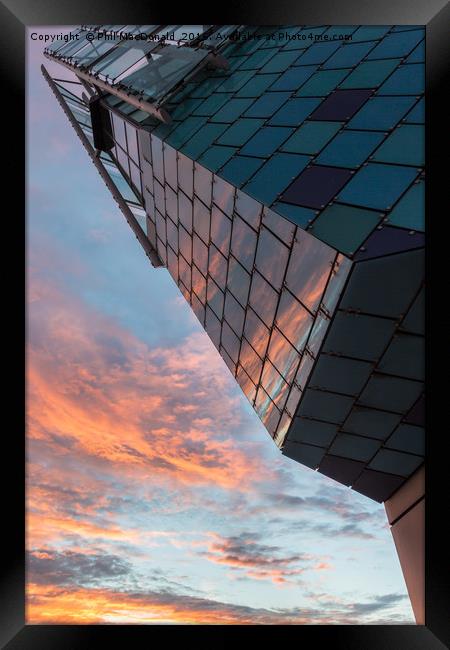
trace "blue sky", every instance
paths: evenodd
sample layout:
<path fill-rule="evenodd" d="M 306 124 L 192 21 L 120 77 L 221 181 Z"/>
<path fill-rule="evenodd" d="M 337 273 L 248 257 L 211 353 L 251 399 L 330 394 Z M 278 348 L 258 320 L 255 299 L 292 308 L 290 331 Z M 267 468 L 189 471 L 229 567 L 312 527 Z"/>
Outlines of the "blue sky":
<path fill-rule="evenodd" d="M 28 40 L 27 118 L 28 272 L 28 478 L 27 482 L 28 622 L 207 623 L 414 623 L 412 612 L 383 507 L 280 454 L 165 269 L 153 269 L 41 75 L 42 61 L 51 73 L 56 69 L 42 57 L 43 44 Z M 29 28 L 28 32 L 55 33 L 64 28 Z"/>

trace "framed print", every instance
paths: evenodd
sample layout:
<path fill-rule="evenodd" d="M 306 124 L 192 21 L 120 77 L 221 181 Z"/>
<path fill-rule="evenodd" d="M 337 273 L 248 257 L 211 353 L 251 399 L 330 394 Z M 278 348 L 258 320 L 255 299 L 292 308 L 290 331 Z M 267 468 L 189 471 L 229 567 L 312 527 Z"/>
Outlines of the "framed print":
<path fill-rule="evenodd" d="M 161 12 L 139 4 L 127 9 L 111 2 L 102 6 L 9 2 L 2 5 L 4 67 L 7 73 L 5 155 L 18 160 L 4 169 L 18 184 L 12 205 L 20 206 L 25 177 L 24 214 L 7 220 L 20 251 L 25 241 L 25 298 L 25 343 L 25 421 L 8 440 L 5 494 L 7 529 L 3 579 L 2 642 L 5 648 L 86 648 L 109 642 L 144 644 L 157 631 L 184 642 L 223 646 L 237 635 L 250 642 L 259 635 L 355 648 L 444 648 L 449 639 L 442 535 L 443 455 L 431 424 L 429 362 L 431 341 L 429 311 L 432 228 L 444 167 L 437 162 L 443 139 L 435 133 L 446 123 L 443 79 L 448 58 L 445 3 L 314 6 L 235 7 L 207 25 L 194 24 L 197 12 L 184 24 L 146 24 Z M 25 158 L 19 144 L 23 117 Z"/>

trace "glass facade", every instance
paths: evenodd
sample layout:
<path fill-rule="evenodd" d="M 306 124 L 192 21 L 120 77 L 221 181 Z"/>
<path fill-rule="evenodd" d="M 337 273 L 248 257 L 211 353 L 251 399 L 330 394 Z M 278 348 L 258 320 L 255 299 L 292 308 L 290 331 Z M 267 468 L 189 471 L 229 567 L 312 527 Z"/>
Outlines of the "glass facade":
<path fill-rule="evenodd" d="M 230 39 L 239 27 L 203 26 L 193 43 L 163 44 L 154 41 L 97 43 L 95 50 L 83 40 L 46 51 L 49 57 L 69 61 L 151 101 L 163 103 L 172 120 L 165 124 L 115 95 L 105 93 L 100 100 L 110 117 L 113 148 L 100 156 L 153 249 L 178 286 L 269 433 L 284 454 L 378 501 L 384 501 L 424 462 L 423 391 L 424 113 L 424 28 L 413 26 L 400 31 L 393 27 L 289 27 L 290 40 L 272 37 L 286 28 L 245 27 L 252 39 Z M 93 147 L 89 110 L 60 83 L 59 88 Z M 147 34 L 168 31 L 156 26 L 146 26 Z M 169 26 L 172 34 L 182 35 L 181 26 Z"/>

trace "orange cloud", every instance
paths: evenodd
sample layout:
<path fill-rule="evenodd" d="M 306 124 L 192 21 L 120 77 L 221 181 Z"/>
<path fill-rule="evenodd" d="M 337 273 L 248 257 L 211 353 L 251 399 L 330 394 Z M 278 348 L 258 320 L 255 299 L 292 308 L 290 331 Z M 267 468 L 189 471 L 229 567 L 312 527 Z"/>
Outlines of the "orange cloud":
<path fill-rule="evenodd" d="M 205 336 L 194 335 L 177 349 L 151 349 L 115 324 L 105 319 L 93 323 L 93 316 L 79 308 L 68 310 L 61 296 L 62 305 L 52 311 L 45 326 L 46 331 L 31 339 L 28 354 L 28 435 L 30 439 L 48 439 L 50 433 L 66 438 L 71 445 L 89 455 L 121 466 L 124 473 L 158 474 L 183 483 L 204 485 L 211 484 L 227 489 L 248 487 L 257 476 L 260 469 L 258 461 L 245 451 L 245 445 L 231 438 L 230 429 L 236 429 L 240 421 L 230 408 L 232 382 L 223 371 L 222 362 Z M 230 393 L 226 408 L 216 396 L 223 392 Z M 210 414 L 212 401 L 216 415 L 214 421 Z M 102 334 L 101 339 L 95 330 L 100 327 Z"/>

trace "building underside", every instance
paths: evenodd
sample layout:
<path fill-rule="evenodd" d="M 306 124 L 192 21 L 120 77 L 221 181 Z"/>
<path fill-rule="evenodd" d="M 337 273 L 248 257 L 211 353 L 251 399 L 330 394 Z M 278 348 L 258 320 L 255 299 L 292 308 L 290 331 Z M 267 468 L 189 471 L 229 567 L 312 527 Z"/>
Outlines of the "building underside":
<path fill-rule="evenodd" d="M 47 58 L 64 66 L 65 80 L 51 77 L 43 67 L 44 76 L 154 267 L 166 267 L 273 439 L 285 455 L 385 505 L 417 622 L 424 623 L 424 263 L 423 28 L 342 28 L 352 40 L 314 40 L 307 34 L 334 36 L 338 27 L 267 28 L 200 26 L 197 38 L 180 42 L 183 26 L 82 26 L 75 41 L 46 49 Z M 146 35 L 143 40 L 122 40 L 119 31 Z M 87 30 L 100 36 L 94 42 L 85 41 Z M 281 30 L 293 38 L 271 38 Z M 255 38 L 236 38 L 247 29 Z"/>

